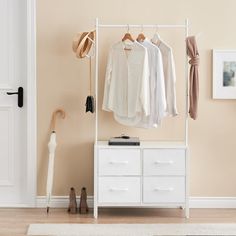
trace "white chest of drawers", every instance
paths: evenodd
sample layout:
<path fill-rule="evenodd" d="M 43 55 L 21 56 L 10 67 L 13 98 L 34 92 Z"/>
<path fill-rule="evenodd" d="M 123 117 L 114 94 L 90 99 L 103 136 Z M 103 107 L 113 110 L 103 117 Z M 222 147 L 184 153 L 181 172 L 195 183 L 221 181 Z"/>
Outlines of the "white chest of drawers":
<path fill-rule="evenodd" d="M 188 164 L 187 149 L 185 145 L 181 143 L 168 143 L 146 142 L 141 142 L 141 146 L 110 146 L 104 141 L 99 141 L 94 148 L 94 216 L 97 219 L 99 207 L 181 207 L 185 209 L 185 215 L 189 218 L 188 189 Z"/>

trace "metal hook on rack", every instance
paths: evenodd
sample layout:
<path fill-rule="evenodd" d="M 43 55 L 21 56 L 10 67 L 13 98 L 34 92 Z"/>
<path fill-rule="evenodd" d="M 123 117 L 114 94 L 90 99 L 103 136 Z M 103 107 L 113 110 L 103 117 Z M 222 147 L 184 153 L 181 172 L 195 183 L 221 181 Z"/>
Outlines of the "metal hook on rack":
<path fill-rule="evenodd" d="M 155 33 L 158 33 L 159 26 L 157 24 L 156 27 Z"/>
<path fill-rule="evenodd" d="M 127 31 L 129 34 L 130 30 L 130 26 L 131 25 L 127 24 Z"/>
<path fill-rule="evenodd" d="M 161 38 L 158 32 L 159 27 L 160 26 L 156 25 L 156 30 L 154 35 L 152 39 L 152 42 L 156 43 L 160 41 L 161 39 Z"/>
<path fill-rule="evenodd" d="M 142 23 L 141 28 L 141 33 L 145 32 L 144 31 L 144 27 Z"/>
<path fill-rule="evenodd" d="M 88 37 L 88 41 L 89 39 L 92 43 L 93 47 L 91 48 L 92 52 L 90 55 L 86 54 L 85 56 L 88 58 L 91 58 L 95 56 L 95 49 L 94 44 L 95 46 L 95 40 L 91 39 L 93 38 Z"/>

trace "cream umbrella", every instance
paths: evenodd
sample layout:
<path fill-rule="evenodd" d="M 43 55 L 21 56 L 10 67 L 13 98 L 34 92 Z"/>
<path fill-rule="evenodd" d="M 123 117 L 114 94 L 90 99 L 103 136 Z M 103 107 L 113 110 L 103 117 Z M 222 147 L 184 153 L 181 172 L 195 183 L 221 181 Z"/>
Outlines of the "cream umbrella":
<path fill-rule="evenodd" d="M 58 109 L 54 111 L 52 115 L 51 126 L 51 131 L 50 140 L 48 144 L 49 153 L 48 172 L 47 178 L 46 195 L 47 213 L 49 212 L 50 203 L 52 192 L 53 183 L 54 171 L 54 164 L 56 145 L 57 147 L 56 138 L 56 119 L 57 115 L 60 115 L 64 120 L 65 116 L 65 111 L 61 109 Z"/>

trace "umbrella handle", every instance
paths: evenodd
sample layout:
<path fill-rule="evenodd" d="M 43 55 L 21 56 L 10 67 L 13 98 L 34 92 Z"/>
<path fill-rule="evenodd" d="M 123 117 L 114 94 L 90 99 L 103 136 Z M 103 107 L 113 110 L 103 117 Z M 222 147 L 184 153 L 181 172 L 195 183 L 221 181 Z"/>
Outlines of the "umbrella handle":
<path fill-rule="evenodd" d="M 56 125 L 56 120 L 57 114 L 61 116 L 62 119 L 64 119 L 66 115 L 65 111 L 62 109 L 57 109 L 53 112 L 52 116 L 51 125 L 51 130 L 54 131 L 55 131 Z"/>

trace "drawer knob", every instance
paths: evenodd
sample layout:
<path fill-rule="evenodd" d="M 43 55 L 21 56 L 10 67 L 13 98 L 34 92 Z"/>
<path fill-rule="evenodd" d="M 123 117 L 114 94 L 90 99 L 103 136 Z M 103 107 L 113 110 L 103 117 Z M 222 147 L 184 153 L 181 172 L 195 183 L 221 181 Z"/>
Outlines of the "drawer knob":
<path fill-rule="evenodd" d="M 155 188 L 154 191 L 169 191 L 169 192 L 174 190 L 175 189 L 171 187 L 169 188 Z"/>
<path fill-rule="evenodd" d="M 113 164 L 128 164 L 128 161 L 111 161 L 108 163 Z"/>
<path fill-rule="evenodd" d="M 175 162 L 171 160 L 169 161 L 156 161 L 153 163 L 158 164 L 164 164 L 171 165 Z"/>
<path fill-rule="evenodd" d="M 124 191 L 122 192 L 127 191 L 128 191 L 128 188 L 111 188 L 108 190 L 113 191 L 122 191 L 120 192 Z"/>

